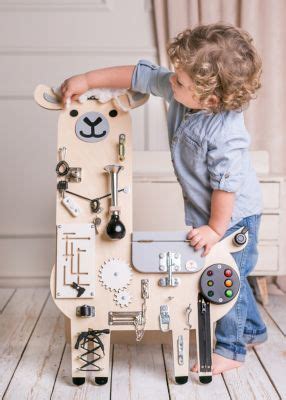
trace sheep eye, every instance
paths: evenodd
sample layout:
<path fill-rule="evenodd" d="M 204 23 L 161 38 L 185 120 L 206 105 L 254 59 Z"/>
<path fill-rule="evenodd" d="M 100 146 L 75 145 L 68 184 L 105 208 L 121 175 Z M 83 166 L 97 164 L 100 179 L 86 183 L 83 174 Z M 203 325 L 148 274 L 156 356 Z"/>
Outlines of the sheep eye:
<path fill-rule="evenodd" d="M 110 117 L 116 117 L 118 114 L 118 112 L 114 109 L 110 111 L 109 114 Z"/>
<path fill-rule="evenodd" d="M 78 115 L 78 111 L 76 110 L 71 110 L 70 112 L 70 116 L 75 117 Z"/>

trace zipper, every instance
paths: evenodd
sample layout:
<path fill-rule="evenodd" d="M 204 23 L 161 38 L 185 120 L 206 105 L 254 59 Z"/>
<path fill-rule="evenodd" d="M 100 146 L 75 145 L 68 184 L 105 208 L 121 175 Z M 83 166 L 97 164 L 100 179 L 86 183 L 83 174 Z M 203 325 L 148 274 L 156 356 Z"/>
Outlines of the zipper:
<path fill-rule="evenodd" d="M 198 298 L 198 312 L 199 342 L 199 347 L 200 369 L 200 373 L 211 373 L 211 367 L 212 363 L 211 358 L 211 338 L 210 315 L 210 305 L 209 301 L 205 300 L 201 293 L 199 293 Z"/>

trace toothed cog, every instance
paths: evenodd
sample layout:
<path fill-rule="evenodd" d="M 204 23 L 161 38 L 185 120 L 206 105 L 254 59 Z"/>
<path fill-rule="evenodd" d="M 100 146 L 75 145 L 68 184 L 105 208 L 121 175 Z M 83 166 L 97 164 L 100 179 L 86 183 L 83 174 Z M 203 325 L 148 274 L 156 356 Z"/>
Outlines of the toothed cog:
<path fill-rule="evenodd" d="M 117 305 L 121 306 L 122 307 L 127 307 L 131 302 L 132 297 L 129 292 L 128 292 L 125 290 L 114 294 L 114 299 Z"/>
<path fill-rule="evenodd" d="M 107 289 L 117 291 L 124 289 L 126 289 L 130 282 L 132 277 L 132 271 L 129 265 L 125 262 L 119 259 L 112 258 L 105 262 L 101 267 L 99 273 L 99 279 L 103 286 Z"/>

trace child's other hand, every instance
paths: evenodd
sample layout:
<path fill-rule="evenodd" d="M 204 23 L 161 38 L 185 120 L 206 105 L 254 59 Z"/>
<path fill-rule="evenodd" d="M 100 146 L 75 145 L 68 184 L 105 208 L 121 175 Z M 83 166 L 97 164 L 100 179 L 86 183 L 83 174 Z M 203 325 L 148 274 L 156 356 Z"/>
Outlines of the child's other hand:
<path fill-rule="evenodd" d="M 69 104 L 71 100 L 77 100 L 81 94 L 85 93 L 89 88 L 87 79 L 85 74 L 80 74 L 82 75 L 76 75 L 69 78 L 64 81 L 61 86 L 62 100 L 64 105 L 68 105 Z"/>
<path fill-rule="evenodd" d="M 207 225 L 203 225 L 198 228 L 192 228 L 188 234 L 187 235 L 187 239 L 190 240 L 190 245 L 194 247 L 195 250 L 198 250 L 205 246 L 205 250 L 201 256 L 203 257 L 209 254 L 210 250 L 214 244 L 216 244 L 220 239 L 221 238 L 219 234 L 214 231 L 211 227 Z"/>

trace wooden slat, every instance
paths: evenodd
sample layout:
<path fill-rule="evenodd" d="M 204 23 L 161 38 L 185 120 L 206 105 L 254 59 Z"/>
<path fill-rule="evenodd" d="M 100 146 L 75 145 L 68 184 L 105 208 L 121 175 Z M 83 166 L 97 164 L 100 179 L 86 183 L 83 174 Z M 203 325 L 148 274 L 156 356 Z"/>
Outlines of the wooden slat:
<path fill-rule="evenodd" d="M 19 361 L 39 316 L 44 303 L 48 295 L 48 288 L 42 288 L 40 289 L 17 289 L 11 300 L 5 308 L 4 312 L 0 316 L 0 324 L 1 328 L 0 333 L 0 351 L 1 355 L 0 362 L 0 396 L 4 393 Z"/>
<path fill-rule="evenodd" d="M 286 307 L 286 294 L 274 285 L 269 285 L 269 300 L 268 304 L 264 306 L 267 311 L 271 317 L 275 322 L 281 330 L 286 337 L 286 315 L 285 311 Z"/>
<path fill-rule="evenodd" d="M 15 292 L 15 288 L 0 288 L 0 315 L 4 310 L 9 300 Z"/>
<path fill-rule="evenodd" d="M 242 367 L 228 371 L 223 373 L 223 376 L 229 391 L 232 400 L 258 400 L 267 399 L 271 400 L 280 399 L 276 391 L 259 361 L 253 350 L 250 350 L 247 355 L 245 363 Z"/>
<path fill-rule="evenodd" d="M 263 344 L 259 345 L 255 347 L 255 351 L 267 372 L 271 377 L 271 379 L 282 399 L 286 399 L 286 381 L 285 377 L 286 365 L 286 344 L 285 337 L 278 328 L 268 314 L 263 308 L 264 307 L 259 306 L 260 311 L 263 318 L 267 326 L 268 332 L 268 340 Z"/>
<path fill-rule="evenodd" d="M 123 400 L 146 399 L 167 400 L 169 397 L 166 381 L 165 369 L 161 345 L 114 345 L 113 371 L 112 378 L 112 400 Z"/>
<path fill-rule="evenodd" d="M 43 311 L 25 351 L 6 393 L 5 399 L 27 399 L 44 400 L 48 398 L 52 392 L 55 380 L 58 370 L 65 345 L 64 328 L 64 319 L 62 315 L 55 305 L 53 299 L 50 297 Z"/>
<path fill-rule="evenodd" d="M 165 358 L 168 382 L 170 392 L 170 396 L 172 400 L 184 400 L 187 398 L 194 400 L 203 400 L 210 399 L 229 400 L 230 398 L 228 392 L 221 375 L 214 376 L 213 381 L 209 384 L 201 384 L 197 373 L 191 372 L 189 374 L 189 380 L 187 384 L 181 385 L 177 385 L 174 379 L 173 360 L 173 356 L 171 346 L 164 345 L 164 354 Z M 191 368 L 195 361 L 195 344 L 194 340 L 191 340 L 190 351 L 190 364 Z"/>
<path fill-rule="evenodd" d="M 110 397 L 110 378 L 106 385 L 100 386 L 95 385 L 94 380 L 94 376 L 91 372 L 87 372 L 86 382 L 81 386 L 76 386 L 72 384 L 71 369 L 71 349 L 69 344 L 67 344 L 65 350 L 63 358 L 61 364 L 59 372 L 52 395 L 51 400 L 64 400 L 62 399 L 74 400 L 84 399 L 85 400 L 108 400 Z"/>

